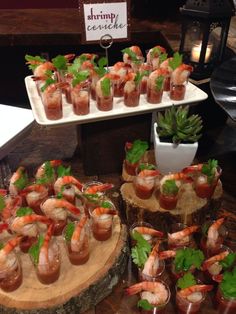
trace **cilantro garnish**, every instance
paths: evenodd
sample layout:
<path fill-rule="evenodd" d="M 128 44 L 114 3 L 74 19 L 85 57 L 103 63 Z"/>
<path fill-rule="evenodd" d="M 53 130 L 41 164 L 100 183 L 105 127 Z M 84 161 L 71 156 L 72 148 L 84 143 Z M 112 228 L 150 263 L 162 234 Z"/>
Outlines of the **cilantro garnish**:
<path fill-rule="evenodd" d="M 157 91 L 161 91 L 163 87 L 165 77 L 162 75 L 161 75 L 157 77 L 155 81 L 155 87 Z"/>
<path fill-rule="evenodd" d="M 143 170 L 155 170 L 156 169 L 155 165 L 146 163 L 142 163 L 139 165 L 139 169 L 142 171 Z"/>
<path fill-rule="evenodd" d="M 219 262 L 220 266 L 221 264 L 224 270 L 231 267 L 234 263 L 236 259 L 236 253 L 229 253 L 223 260 Z"/>
<path fill-rule="evenodd" d="M 42 56 L 33 56 L 26 54 L 25 56 L 25 60 L 29 62 L 28 68 L 33 71 L 37 68 L 37 66 L 47 61 L 45 60 L 47 59 L 40 57 Z"/>
<path fill-rule="evenodd" d="M 89 75 L 89 72 L 86 70 L 82 71 L 80 71 L 76 73 L 74 73 L 74 77 L 72 81 L 72 86 L 74 87 L 87 79 Z"/>
<path fill-rule="evenodd" d="M 141 234 L 134 230 L 132 233 L 132 238 L 136 241 L 136 245 L 131 249 L 131 254 L 133 262 L 139 267 L 143 267 L 151 251 L 151 245 L 145 240 Z"/>
<path fill-rule="evenodd" d="M 132 145 L 130 149 L 127 150 L 126 155 L 126 159 L 129 163 L 134 164 L 139 161 L 144 154 L 148 148 L 148 144 L 146 141 L 136 140 L 135 140 Z"/>
<path fill-rule="evenodd" d="M 55 175 L 55 171 L 50 161 L 46 161 L 44 164 L 44 175 L 43 177 L 36 180 L 36 183 L 41 184 L 49 183 L 53 181 Z"/>
<path fill-rule="evenodd" d="M 4 198 L 1 194 L 0 197 L 0 212 L 4 209 L 6 205 L 5 202 Z"/>
<path fill-rule="evenodd" d="M 105 78 L 101 80 L 101 89 L 104 97 L 106 97 L 110 96 L 111 91 L 110 86 L 111 88 L 111 82 L 109 78 L 107 77 L 105 77 Z"/>
<path fill-rule="evenodd" d="M 183 55 L 179 54 L 179 52 L 175 52 L 172 59 L 169 60 L 169 65 L 172 69 L 173 70 L 174 70 L 179 66 L 182 64 L 182 56 Z"/>
<path fill-rule="evenodd" d="M 50 77 L 45 80 L 45 84 L 41 87 L 41 91 L 44 92 L 49 85 L 56 83 L 56 80 Z"/>
<path fill-rule="evenodd" d="M 28 177 L 26 173 L 21 170 L 20 169 L 20 173 L 21 171 L 19 179 L 14 182 L 14 185 L 20 190 L 24 189 L 28 182 Z"/>
<path fill-rule="evenodd" d="M 224 297 L 227 298 L 231 298 L 235 299 L 236 297 L 236 268 L 235 266 L 232 272 L 224 272 L 223 276 L 223 280 L 221 281 L 220 285 L 219 285 Z"/>
<path fill-rule="evenodd" d="M 159 57 L 159 62 L 160 64 L 166 60 L 167 58 L 167 53 L 162 53 Z"/>
<path fill-rule="evenodd" d="M 111 208 L 112 206 L 112 205 L 109 201 L 105 201 L 101 203 L 101 207 L 106 208 Z"/>
<path fill-rule="evenodd" d="M 214 159 L 210 159 L 207 164 L 203 164 L 201 172 L 207 176 L 208 183 L 211 184 L 215 176 L 215 171 L 218 165 L 218 161 Z"/>
<path fill-rule="evenodd" d="M 71 175 L 71 166 L 68 166 L 67 168 L 62 165 L 59 165 L 58 169 L 57 167 L 57 173 L 58 177 L 69 176 Z"/>
<path fill-rule="evenodd" d="M 4 245 L 1 241 L 0 246 L 0 250 L 3 249 Z"/>
<path fill-rule="evenodd" d="M 130 60 L 134 61 L 138 62 L 139 61 L 135 53 L 129 48 L 126 48 L 120 51 L 123 53 L 124 55 L 124 53 L 128 54 L 128 56 L 132 59 Z"/>
<path fill-rule="evenodd" d="M 176 184 L 175 180 L 169 179 L 171 180 L 166 180 L 163 185 L 162 188 L 162 190 L 163 194 L 170 195 L 176 195 L 178 193 L 179 189 L 177 185 Z"/>
<path fill-rule="evenodd" d="M 160 55 L 161 55 L 162 52 L 161 51 L 159 47 L 156 47 L 152 48 L 150 53 L 152 58 L 157 57 Z"/>
<path fill-rule="evenodd" d="M 149 310 L 155 309 L 154 308 L 154 306 L 147 301 L 149 300 L 144 299 L 140 299 L 137 304 L 137 306 L 142 308 L 143 309 L 148 311 Z"/>
<path fill-rule="evenodd" d="M 186 288 L 197 284 L 197 282 L 195 278 L 192 273 L 188 272 L 184 275 L 184 276 L 178 279 L 177 283 L 177 287 L 181 289 L 185 289 Z"/>
<path fill-rule="evenodd" d="M 28 251 L 35 265 L 37 265 L 39 260 L 39 253 L 44 241 L 44 237 L 41 235 L 39 235 L 37 243 L 33 244 L 30 248 L 29 251 Z"/>
<path fill-rule="evenodd" d="M 100 76 L 98 77 L 100 77 L 104 76 L 107 72 L 107 69 L 104 67 L 107 66 L 108 62 L 107 58 L 105 57 L 103 57 L 98 60 L 98 65 L 94 67 L 95 72 Z"/>
<path fill-rule="evenodd" d="M 135 85 L 136 86 L 138 86 L 139 85 L 141 81 L 143 76 L 144 76 L 144 73 L 137 72 L 134 79 Z"/>
<path fill-rule="evenodd" d="M 66 70 L 67 68 L 67 58 L 66 60 L 65 56 L 61 55 L 60 55 L 56 56 L 56 57 L 52 59 L 52 62 L 56 69 L 61 70 Z"/>
<path fill-rule="evenodd" d="M 16 216 L 18 217 L 27 216 L 25 215 L 30 215 L 34 212 L 33 211 L 30 207 L 20 207 L 16 212 Z"/>
<path fill-rule="evenodd" d="M 75 229 L 75 224 L 73 222 L 69 222 L 66 227 L 65 230 L 65 238 L 67 242 L 70 242 L 71 239 L 74 231 Z"/>
<path fill-rule="evenodd" d="M 200 269 L 200 267 L 204 259 L 204 256 L 201 250 L 198 250 L 190 248 L 185 248 L 177 250 L 176 255 L 174 261 L 175 268 L 177 272 L 183 271 L 187 271 L 192 267 L 190 266 L 194 266 L 198 269 Z"/>
<path fill-rule="evenodd" d="M 95 193 L 94 194 L 90 193 L 92 194 L 88 193 L 84 193 L 83 196 L 91 202 L 95 202 L 94 203 L 98 201 L 99 199 L 99 194 Z"/>

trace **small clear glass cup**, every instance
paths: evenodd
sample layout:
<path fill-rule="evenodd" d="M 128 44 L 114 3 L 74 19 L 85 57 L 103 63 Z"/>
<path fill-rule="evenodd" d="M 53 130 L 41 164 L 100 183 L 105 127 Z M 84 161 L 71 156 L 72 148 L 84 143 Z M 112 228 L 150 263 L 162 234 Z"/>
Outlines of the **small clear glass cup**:
<path fill-rule="evenodd" d="M 163 260 L 159 260 L 159 265 L 157 270 L 155 274 L 156 275 L 151 276 L 143 273 L 143 269 L 139 269 L 138 275 L 139 279 L 139 281 L 148 281 L 153 282 L 163 280 L 165 269 L 165 261 Z"/>
<path fill-rule="evenodd" d="M 62 118 L 63 117 L 62 100 L 62 93 L 60 89 L 58 88 L 51 88 L 51 90 L 49 92 L 48 89 L 50 86 L 42 93 L 42 100 L 44 107 L 45 112 L 47 119 L 52 120 L 57 120 Z"/>
<path fill-rule="evenodd" d="M 236 298 L 226 298 L 223 293 L 221 289 L 220 284 L 217 289 L 215 300 L 216 301 L 215 303 L 217 311 L 218 314 L 222 314 L 224 313 L 231 314 L 235 314 L 236 312 Z"/>
<path fill-rule="evenodd" d="M 11 292 L 17 290 L 15 289 L 19 288 L 22 283 L 22 269 L 20 260 L 16 253 L 13 251 L 8 254 L 7 258 L 6 263 L 1 264 L 0 271 L 0 287 L 3 291 L 7 292 Z"/>
<path fill-rule="evenodd" d="M 83 204 L 85 212 L 88 215 L 90 215 L 90 212 L 97 207 L 100 207 L 101 203 L 104 201 L 105 197 L 105 191 L 99 191 L 93 194 L 91 193 L 87 193 L 88 188 L 95 186 L 103 185 L 103 183 L 98 181 L 88 181 L 90 182 L 86 182 L 83 186 L 82 189 L 83 197 L 82 195 L 83 200 Z"/>
<path fill-rule="evenodd" d="M 113 109 L 113 85 L 110 79 L 110 91 L 109 95 L 104 95 L 101 88 L 101 80 L 99 80 L 96 85 L 96 97 L 97 109 L 101 111 L 109 111 Z"/>
<path fill-rule="evenodd" d="M 170 237 L 169 234 L 175 233 L 181 231 L 189 226 L 185 225 L 187 224 L 179 223 L 175 223 L 171 225 L 168 234 L 167 242 L 168 244 L 168 249 L 170 250 L 177 249 L 181 248 L 186 247 L 196 248 L 196 243 L 193 237 L 193 234 L 191 234 L 185 237 L 181 237 L 181 238 L 175 240 Z"/>
<path fill-rule="evenodd" d="M 87 115 L 90 111 L 90 87 L 88 84 L 82 87 L 76 86 L 75 87 L 71 89 L 71 97 L 74 115 Z"/>
<path fill-rule="evenodd" d="M 140 84 L 136 84 L 135 81 L 127 81 L 124 86 L 124 102 L 125 106 L 130 107 L 135 107 L 139 105 L 140 95 Z"/>
<path fill-rule="evenodd" d="M 84 264 L 89 260 L 90 254 L 90 244 L 89 246 L 90 240 L 90 228 L 88 224 L 87 222 L 84 228 L 84 233 L 82 243 L 79 243 L 77 247 L 76 244 L 73 251 L 73 246 L 71 243 L 71 241 L 67 241 L 65 234 L 66 226 L 63 231 L 63 235 L 66 251 L 71 264 L 76 265 L 80 265 Z M 73 222 L 76 226 L 79 222 Z"/>
<path fill-rule="evenodd" d="M 163 92 L 163 86 L 159 89 L 155 88 L 155 86 L 153 87 L 148 78 L 147 83 L 147 102 L 151 104 L 157 104 L 162 102 Z"/>
<path fill-rule="evenodd" d="M 40 261 L 36 266 L 34 263 L 36 274 L 38 279 L 41 283 L 46 285 L 51 284 L 58 280 L 60 273 L 61 260 L 60 251 L 59 245 L 57 243 L 55 239 L 54 239 L 50 241 L 48 250 L 49 250 L 48 258 L 48 262 L 41 264 L 40 265 Z"/>
<path fill-rule="evenodd" d="M 136 229 L 137 228 L 142 228 L 142 227 L 154 229 L 154 227 L 149 223 L 142 221 L 138 222 L 136 222 L 132 224 L 129 230 L 131 241 L 131 246 L 135 246 L 136 242 L 133 238 L 132 235 L 135 230 L 138 232 Z M 153 237 L 151 234 L 143 233 L 139 232 L 148 243 L 153 247 L 155 245 L 158 238 L 157 237 Z"/>

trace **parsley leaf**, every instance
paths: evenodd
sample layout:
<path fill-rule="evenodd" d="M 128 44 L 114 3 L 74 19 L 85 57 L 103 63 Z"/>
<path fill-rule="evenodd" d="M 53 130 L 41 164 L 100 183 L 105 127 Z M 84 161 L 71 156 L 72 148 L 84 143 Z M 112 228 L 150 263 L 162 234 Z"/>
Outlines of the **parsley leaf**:
<path fill-rule="evenodd" d="M 86 70 L 82 71 L 80 71 L 76 73 L 74 73 L 74 77 L 72 81 L 72 86 L 74 87 L 87 79 L 89 75 L 89 72 Z"/>
<path fill-rule="evenodd" d="M 44 164 L 44 176 L 41 178 L 37 179 L 36 183 L 41 184 L 49 183 L 53 181 L 53 179 L 54 181 L 55 171 L 50 161 L 46 161 Z"/>
<path fill-rule="evenodd" d="M 21 173 L 19 179 L 14 182 L 14 185 L 20 190 L 24 189 L 26 186 L 28 182 L 28 177 L 26 173 L 21 170 Z"/>
<path fill-rule="evenodd" d="M 109 201 L 105 201 L 101 203 L 101 207 L 106 208 L 111 208 L 112 206 L 112 205 Z"/>
<path fill-rule="evenodd" d="M 179 66 L 182 64 L 182 56 L 183 55 L 179 54 L 179 52 L 175 52 L 172 59 L 169 60 L 169 66 L 174 70 Z"/>
<path fill-rule="evenodd" d="M 177 185 L 176 184 L 175 180 L 169 179 L 171 180 L 166 180 L 163 185 L 162 188 L 163 194 L 170 195 L 176 195 L 178 193 L 179 189 Z"/>
<path fill-rule="evenodd" d="M 131 148 L 127 150 L 126 155 L 126 159 L 129 163 L 134 164 L 139 161 L 144 154 L 148 148 L 148 144 L 146 141 L 136 140 L 135 140 L 132 144 Z"/>
<path fill-rule="evenodd" d="M 111 88 L 111 80 L 107 77 L 105 77 L 105 78 L 101 80 L 101 89 L 104 97 L 106 97 L 110 96 L 111 91 L 110 86 Z"/>
<path fill-rule="evenodd" d="M 98 65 L 95 65 L 94 69 L 95 71 L 99 76 L 100 77 L 104 76 L 107 72 L 107 69 L 104 67 L 107 66 L 108 62 L 107 58 L 105 57 L 103 57 L 98 60 Z"/>
<path fill-rule="evenodd" d="M 177 287 L 181 289 L 185 289 L 186 288 L 197 284 L 197 282 L 195 278 L 192 273 L 187 272 L 184 276 L 178 279 L 177 283 Z"/>
<path fill-rule="evenodd" d="M 136 241 L 136 245 L 131 249 L 131 256 L 134 263 L 139 267 L 143 267 L 151 251 L 151 245 L 145 240 L 141 234 L 134 230 L 134 232 L 132 232 L 132 238 Z"/>
<path fill-rule="evenodd" d="M 52 60 L 53 65 L 55 66 L 57 70 L 66 70 L 67 68 L 67 58 L 66 60 L 65 56 L 61 55 L 59 55 L 54 58 Z"/>
<path fill-rule="evenodd" d="M 236 298 L 236 268 L 235 266 L 232 272 L 224 272 L 223 276 L 223 280 L 221 281 L 220 285 L 219 285 L 224 297 L 227 298 Z"/>
<path fill-rule="evenodd" d="M 5 202 L 4 198 L 1 194 L 0 197 L 0 212 L 4 209 L 6 205 Z"/>
<path fill-rule="evenodd" d="M 142 163 L 139 165 L 139 169 L 142 171 L 143 170 L 155 170 L 156 169 L 155 165 L 146 163 Z"/>
<path fill-rule="evenodd" d="M 204 259 L 204 256 L 201 250 L 198 250 L 190 248 L 185 248 L 177 250 L 176 255 L 174 261 L 175 268 L 177 272 L 183 271 L 187 271 L 192 267 L 190 266 L 194 266 L 198 269 L 200 269 L 200 267 Z"/>
<path fill-rule="evenodd" d="M 39 235 L 37 243 L 33 244 L 30 248 L 29 251 L 28 251 L 35 265 L 37 265 L 39 260 L 39 253 L 44 241 L 44 237 L 41 235 Z"/>
<path fill-rule="evenodd" d="M 157 77 L 155 81 L 155 88 L 157 91 L 161 91 L 163 87 L 165 77 L 162 75 L 161 75 Z"/>
<path fill-rule="evenodd" d="M 211 184 L 214 179 L 215 175 L 215 172 L 218 165 L 218 161 L 214 159 L 210 159 L 207 164 L 203 164 L 201 172 L 207 176 L 208 183 Z"/>
<path fill-rule="evenodd" d="M 66 227 L 65 230 L 65 238 L 67 242 L 70 242 L 72 236 L 75 229 L 75 224 L 73 222 L 69 222 Z"/>
<path fill-rule="evenodd" d="M 143 309 L 148 311 L 149 310 L 155 309 L 154 308 L 154 306 L 147 301 L 149 300 L 144 299 L 140 299 L 137 304 L 137 306 L 142 308 Z"/>
<path fill-rule="evenodd" d="M 58 169 L 57 167 L 57 173 L 58 177 L 69 176 L 71 175 L 71 166 L 67 167 L 67 168 L 62 165 L 59 165 Z"/>
<path fill-rule="evenodd" d="M 41 87 L 41 91 L 44 92 L 47 88 L 49 85 L 56 83 L 56 80 L 51 77 L 48 77 L 45 81 L 44 85 Z"/>
<path fill-rule="evenodd" d="M 46 59 L 41 57 L 42 56 L 33 56 L 26 54 L 25 56 L 25 60 L 28 61 L 29 65 L 28 63 L 28 68 L 33 71 L 42 63 L 46 62 Z"/>
<path fill-rule="evenodd" d="M 18 217 L 27 216 L 25 215 L 30 215 L 34 212 L 33 211 L 30 207 L 20 207 L 16 212 L 16 216 Z"/>
<path fill-rule="evenodd" d="M 124 55 L 124 53 L 128 54 L 128 56 L 132 59 L 130 60 L 134 61 L 138 62 L 139 61 L 135 53 L 129 48 L 126 48 L 120 51 L 123 53 Z"/>
<path fill-rule="evenodd" d="M 236 259 L 236 253 L 229 253 L 223 260 L 219 262 L 220 266 L 221 264 L 224 270 L 232 266 L 234 263 Z"/>

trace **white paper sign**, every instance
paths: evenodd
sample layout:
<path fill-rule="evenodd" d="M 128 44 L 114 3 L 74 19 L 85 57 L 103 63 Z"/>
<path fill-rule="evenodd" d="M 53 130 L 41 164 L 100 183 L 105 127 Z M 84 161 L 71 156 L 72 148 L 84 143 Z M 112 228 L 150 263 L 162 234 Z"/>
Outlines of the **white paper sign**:
<path fill-rule="evenodd" d="M 100 3 L 84 4 L 84 17 L 86 41 L 95 41 L 99 40 L 103 35 L 107 34 L 111 35 L 115 39 L 123 39 L 127 38 L 128 34 L 127 27 L 128 29 L 127 8 L 127 2 L 117 2 L 115 3 Z"/>

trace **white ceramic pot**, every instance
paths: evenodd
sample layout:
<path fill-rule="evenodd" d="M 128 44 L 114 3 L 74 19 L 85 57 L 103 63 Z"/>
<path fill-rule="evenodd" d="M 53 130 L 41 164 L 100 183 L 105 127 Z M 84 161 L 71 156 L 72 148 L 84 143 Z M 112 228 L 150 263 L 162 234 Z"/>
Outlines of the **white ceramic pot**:
<path fill-rule="evenodd" d="M 162 174 L 167 174 L 170 172 L 176 172 L 181 171 L 185 167 L 191 165 L 196 154 L 198 146 L 198 142 L 193 143 L 189 144 L 181 144 L 177 145 L 172 143 L 161 142 L 157 133 L 157 124 L 156 121 L 153 125 L 154 129 L 153 131 L 154 137 L 154 147 L 155 157 L 156 163 L 158 168 Z"/>

